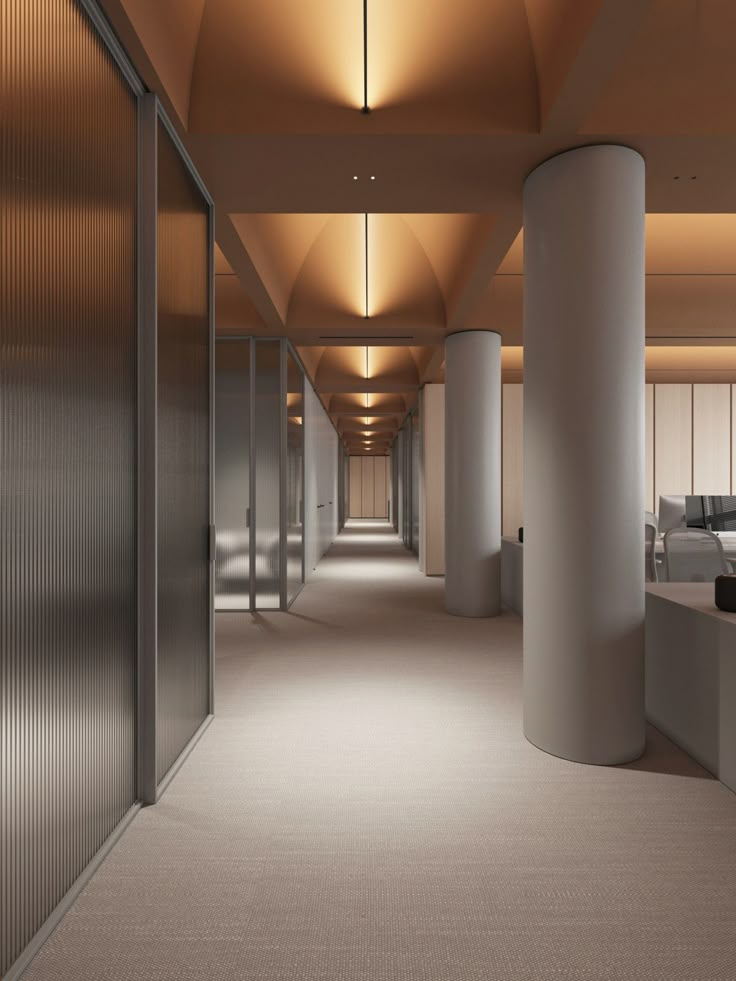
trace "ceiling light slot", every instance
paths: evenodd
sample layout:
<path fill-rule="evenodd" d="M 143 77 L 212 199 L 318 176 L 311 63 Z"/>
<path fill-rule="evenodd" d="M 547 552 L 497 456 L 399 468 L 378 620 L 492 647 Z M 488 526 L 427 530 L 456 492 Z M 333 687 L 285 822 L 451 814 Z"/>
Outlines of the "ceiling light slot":
<path fill-rule="evenodd" d="M 363 104 L 360 111 L 364 114 L 370 114 L 370 109 L 368 102 L 368 0 L 363 0 Z"/>

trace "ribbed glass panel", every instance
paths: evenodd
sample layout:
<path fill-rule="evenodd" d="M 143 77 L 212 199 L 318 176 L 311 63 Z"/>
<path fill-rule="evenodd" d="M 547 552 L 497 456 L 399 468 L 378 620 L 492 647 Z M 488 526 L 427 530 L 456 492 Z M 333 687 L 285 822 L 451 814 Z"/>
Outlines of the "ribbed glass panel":
<path fill-rule="evenodd" d="M 0 641 L 0 975 L 4 975 L 134 802 L 136 609 L 135 550 L 136 210 L 137 102 L 84 14 L 72 0 L 4 0 L 0 7 Z"/>
<path fill-rule="evenodd" d="M 215 442 L 216 464 L 216 518 L 217 538 L 215 575 L 216 609 L 221 610 L 250 610 L 249 583 L 250 532 L 249 523 L 250 497 L 249 484 L 250 468 L 250 339 L 219 339 L 216 343 L 216 431 Z"/>
<path fill-rule="evenodd" d="M 300 590 L 303 582 L 304 544 L 303 503 L 304 433 L 304 374 L 291 354 L 287 352 L 287 499 L 286 503 L 287 565 L 287 601 L 291 602 Z"/>
<path fill-rule="evenodd" d="M 162 123 L 158 126 L 159 185 L 158 244 L 158 330 L 159 480 L 158 729 L 157 768 L 161 780 L 207 715 L 209 679 L 209 583 L 208 552 L 209 501 L 209 308 L 208 207 Z"/>
<path fill-rule="evenodd" d="M 397 531 L 402 540 L 405 541 L 406 503 L 406 495 L 405 491 L 406 477 L 404 464 L 405 452 L 405 426 L 398 432 L 396 441 L 397 469 Z"/>
<path fill-rule="evenodd" d="M 415 553 L 418 553 L 419 541 L 419 508 L 420 468 L 421 464 L 420 457 L 421 451 L 420 442 L 419 413 L 418 409 L 411 417 L 412 446 L 411 465 L 411 547 Z"/>
<path fill-rule="evenodd" d="M 403 483 L 404 495 L 404 514 L 403 541 L 407 548 L 411 548 L 412 516 L 411 512 L 412 500 L 412 437 L 411 418 L 405 421 L 402 429 L 403 437 L 403 457 L 404 479 Z"/>
<path fill-rule="evenodd" d="M 280 374 L 280 341 L 265 340 L 256 342 L 255 398 L 255 471 L 256 483 L 255 541 L 256 609 L 279 609 L 280 601 L 280 416 L 281 397 Z"/>

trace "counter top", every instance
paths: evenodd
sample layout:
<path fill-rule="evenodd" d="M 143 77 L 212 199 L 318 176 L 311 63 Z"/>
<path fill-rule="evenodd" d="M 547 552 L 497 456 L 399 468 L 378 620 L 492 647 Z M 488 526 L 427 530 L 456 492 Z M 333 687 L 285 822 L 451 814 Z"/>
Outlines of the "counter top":
<path fill-rule="evenodd" d="M 714 604 L 714 583 L 694 583 L 686 582 L 666 583 L 646 583 L 646 593 L 664 600 L 684 606 L 698 612 L 721 620 L 736 626 L 736 614 L 719 610 Z"/>

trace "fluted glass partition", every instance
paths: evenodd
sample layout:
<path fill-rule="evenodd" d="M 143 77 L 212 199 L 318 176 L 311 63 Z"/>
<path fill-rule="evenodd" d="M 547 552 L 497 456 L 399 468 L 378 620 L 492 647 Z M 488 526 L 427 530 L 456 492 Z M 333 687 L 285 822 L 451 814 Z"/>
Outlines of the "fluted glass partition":
<path fill-rule="evenodd" d="M 412 441 L 411 465 L 411 533 L 410 548 L 418 554 L 419 542 L 419 505 L 421 453 L 419 417 L 418 408 L 410 417 Z"/>
<path fill-rule="evenodd" d="M 404 423 L 400 431 L 402 502 L 402 540 L 407 548 L 412 548 L 412 537 L 413 523 L 412 508 L 414 496 L 413 491 L 413 469 L 412 465 L 414 436 L 410 417 Z"/>
<path fill-rule="evenodd" d="M 216 440 L 216 512 L 217 534 L 216 563 L 216 610 L 249 610 L 251 606 L 250 591 L 250 490 L 251 465 L 250 440 L 251 416 L 251 342 L 249 338 L 222 338 L 216 342 Z"/>
<path fill-rule="evenodd" d="M 137 98 L 80 6 L 72 0 L 4 0 L 0 6 L 0 616 L 0 976 L 18 973 L 28 945 L 135 801 L 136 564 L 136 370 Z"/>
<path fill-rule="evenodd" d="M 286 375 L 287 389 L 286 395 L 287 411 L 286 484 L 286 578 L 287 604 L 294 599 L 304 582 L 304 374 L 291 352 L 287 351 Z"/>
<path fill-rule="evenodd" d="M 157 769 L 161 780 L 209 713 L 210 618 L 209 551 L 210 397 L 210 208 L 161 120 L 158 125 L 158 665 L 158 722 Z"/>
<path fill-rule="evenodd" d="M 256 609 L 279 609 L 281 604 L 281 386 L 281 342 L 277 340 L 257 340 L 255 346 L 254 421 L 255 429 L 255 579 Z"/>
<path fill-rule="evenodd" d="M 304 369 L 286 340 L 225 336 L 217 340 L 215 393 L 216 415 L 215 470 L 216 503 L 216 607 L 219 611 L 285 609 L 300 591 L 304 581 L 305 530 L 304 513 L 305 420 Z"/>

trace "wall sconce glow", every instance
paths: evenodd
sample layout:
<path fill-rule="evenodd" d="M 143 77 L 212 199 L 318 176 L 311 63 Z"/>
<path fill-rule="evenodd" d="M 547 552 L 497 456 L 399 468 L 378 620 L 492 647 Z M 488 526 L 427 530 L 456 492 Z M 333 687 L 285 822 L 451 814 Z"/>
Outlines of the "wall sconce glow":
<path fill-rule="evenodd" d="M 370 114 L 370 109 L 368 102 L 368 0 L 363 0 L 363 104 L 360 111 L 364 114 Z"/>

